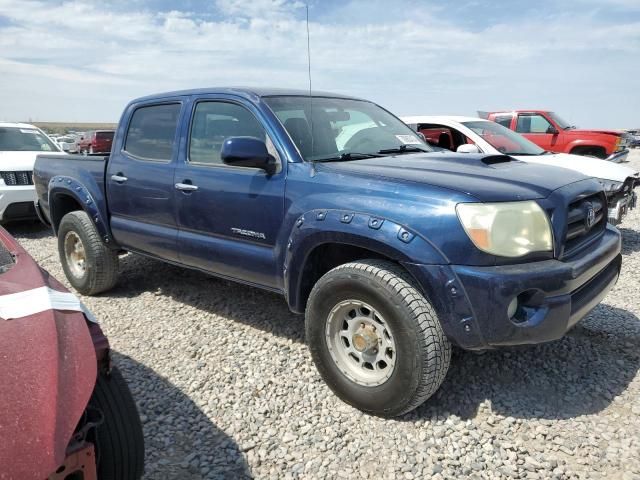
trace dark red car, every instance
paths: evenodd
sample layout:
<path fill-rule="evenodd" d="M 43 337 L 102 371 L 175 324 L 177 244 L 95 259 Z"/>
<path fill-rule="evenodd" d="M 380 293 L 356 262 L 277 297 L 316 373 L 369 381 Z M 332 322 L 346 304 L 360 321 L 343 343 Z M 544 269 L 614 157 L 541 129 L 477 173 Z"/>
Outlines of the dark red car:
<path fill-rule="evenodd" d="M 96 154 L 110 154 L 114 134 L 114 130 L 98 130 L 96 131 L 92 131 L 86 132 L 84 136 L 81 137 L 77 144 L 77 151 L 83 155 Z"/>
<path fill-rule="evenodd" d="M 542 110 L 515 110 L 513 111 L 485 112 L 478 112 L 480 117 L 491 120 L 519 133 L 545 150 L 558 153 L 566 153 L 591 156 L 615 162 L 625 161 L 628 155 L 631 136 L 623 132 L 612 130 L 601 130 L 579 129 L 564 120 L 554 112 Z"/>
<path fill-rule="evenodd" d="M 111 365 L 109 343 L 92 316 L 64 286 L 37 265 L 33 260 L 4 229 L 0 227 L 0 479 L 71 480 L 138 480 L 142 475 L 144 460 L 144 444 L 141 425 L 136 406 L 126 383 L 117 368 Z"/>

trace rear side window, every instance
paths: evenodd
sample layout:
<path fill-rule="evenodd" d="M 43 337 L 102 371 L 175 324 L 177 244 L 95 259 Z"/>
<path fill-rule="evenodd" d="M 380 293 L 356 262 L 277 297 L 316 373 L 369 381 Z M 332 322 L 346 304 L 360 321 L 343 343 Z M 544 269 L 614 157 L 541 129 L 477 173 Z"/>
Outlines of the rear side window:
<path fill-rule="evenodd" d="M 135 110 L 132 116 L 127 133 L 125 143 L 125 151 L 133 156 L 145 159 L 168 162 L 172 159 L 178 121 L 181 105 L 177 103 L 141 107 Z"/>
<path fill-rule="evenodd" d="M 494 121 L 499 124 L 507 128 L 510 128 L 513 116 L 511 115 L 501 115 L 495 117 Z"/>

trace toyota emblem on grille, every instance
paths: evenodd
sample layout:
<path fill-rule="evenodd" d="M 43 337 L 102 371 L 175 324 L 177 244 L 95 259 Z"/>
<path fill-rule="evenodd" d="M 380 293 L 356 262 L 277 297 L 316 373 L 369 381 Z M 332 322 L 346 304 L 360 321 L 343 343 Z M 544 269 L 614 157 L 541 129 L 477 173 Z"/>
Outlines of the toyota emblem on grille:
<path fill-rule="evenodd" d="M 596 222 L 596 218 L 595 211 L 591 203 L 587 205 L 586 226 L 590 229 Z"/>

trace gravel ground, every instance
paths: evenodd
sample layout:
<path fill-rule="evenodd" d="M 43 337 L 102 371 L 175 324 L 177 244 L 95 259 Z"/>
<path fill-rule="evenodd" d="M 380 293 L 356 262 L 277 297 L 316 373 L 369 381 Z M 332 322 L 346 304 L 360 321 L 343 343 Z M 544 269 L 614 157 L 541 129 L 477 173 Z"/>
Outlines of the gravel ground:
<path fill-rule="evenodd" d="M 252 478 L 558 478 L 640 479 L 640 328 L 638 296 L 640 289 L 640 208 L 632 212 L 623 223 L 623 268 L 619 283 L 602 304 L 562 340 L 540 346 L 504 349 L 480 356 L 456 350 L 447 379 L 437 394 L 419 409 L 395 421 L 369 417 L 340 402 L 322 382 L 314 368 L 303 340 L 303 320 L 289 312 L 281 297 L 132 255 L 122 258 L 120 284 L 103 296 L 83 299 L 101 321 L 138 404 L 143 423 L 147 450 L 146 479 Z M 37 225 L 9 225 L 9 229 L 42 266 L 66 283 L 51 234 Z M 630 165 L 640 168 L 640 150 L 634 151 Z"/>

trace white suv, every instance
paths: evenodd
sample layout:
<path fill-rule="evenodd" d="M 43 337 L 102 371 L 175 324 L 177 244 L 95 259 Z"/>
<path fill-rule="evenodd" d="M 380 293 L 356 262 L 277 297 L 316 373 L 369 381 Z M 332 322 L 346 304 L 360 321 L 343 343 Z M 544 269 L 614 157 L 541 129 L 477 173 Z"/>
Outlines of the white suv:
<path fill-rule="evenodd" d="M 18 123 L 0 123 L 0 222 L 4 223 L 8 221 L 37 218 L 34 206 L 34 202 L 36 198 L 33 176 L 33 169 L 36 157 L 40 153 L 67 155 L 43 132 L 33 125 Z"/>

